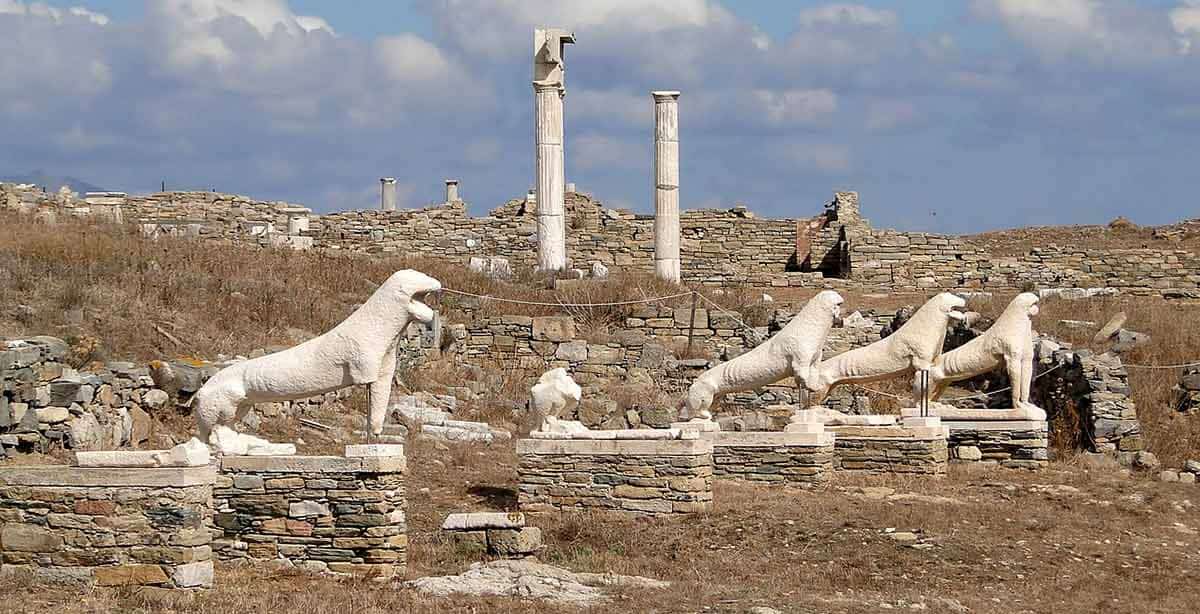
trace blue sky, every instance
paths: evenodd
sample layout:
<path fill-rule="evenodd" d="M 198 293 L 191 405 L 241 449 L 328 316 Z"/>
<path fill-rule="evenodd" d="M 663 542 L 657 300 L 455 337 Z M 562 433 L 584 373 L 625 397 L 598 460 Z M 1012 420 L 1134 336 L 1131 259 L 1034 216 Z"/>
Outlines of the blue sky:
<path fill-rule="evenodd" d="M 904 0 L 849 2 L 758 2 L 606 0 L 355 0 L 190 0 L 35 2 L 0 0 L 0 130 L 5 136 L 0 173 L 40 169 L 127 191 L 150 191 L 164 179 L 169 186 L 210 188 L 302 203 L 320 211 L 376 206 L 379 176 L 397 176 L 403 205 L 417 207 L 438 200 L 443 178 L 455 177 L 476 214 L 523 194 L 532 182 L 531 37 L 536 23 L 574 28 L 579 43 L 567 51 L 566 152 L 568 179 L 609 205 L 651 210 L 651 89 L 681 89 L 681 200 L 685 208 L 728 207 L 743 201 L 762 215 L 798 217 L 817 214 L 835 189 L 858 189 L 865 214 L 878 225 L 950 233 L 1035 224 L 1102 223 L 1122 214 L 1147 225 L 1198 216 L 1193 150 L 1200 134 L 1200 0 Z"/>

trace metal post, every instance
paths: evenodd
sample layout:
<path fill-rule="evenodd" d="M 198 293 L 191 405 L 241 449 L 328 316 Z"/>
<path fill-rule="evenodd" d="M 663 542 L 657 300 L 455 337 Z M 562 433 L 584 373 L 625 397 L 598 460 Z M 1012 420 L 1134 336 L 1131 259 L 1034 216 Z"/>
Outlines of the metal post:
<path fill-rule="evenodd" d="M 921 413 L 922 417 L 929 417 L 929 373 L 927 369 L 923 369 L 920 374 L 921 387 L 922 391 L 921 406 Z"/>
<path fill-rule="evenodd" d="M 689 326 L 687 348 L 685 352 L 686 356 L 690 358 L 693 344 L 694 328 L 698 297 L 698 292 L 693 289 Z"/>

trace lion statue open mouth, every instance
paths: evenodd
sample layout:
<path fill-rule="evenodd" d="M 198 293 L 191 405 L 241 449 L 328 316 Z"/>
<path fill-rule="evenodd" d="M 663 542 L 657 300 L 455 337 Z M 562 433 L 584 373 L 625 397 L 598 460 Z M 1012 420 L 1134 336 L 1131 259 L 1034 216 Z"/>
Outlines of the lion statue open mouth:
<path fill-rule="evenodd" d="M 353 385 L 368 385 L 370 394 L 369 423 L 371 433 L 377 436 L 382 432 L 396 364 L 396 350 L 399 337 L 412 320 L 428 324 L 434 320 L 435 312 L 422 301 L 442 287 L 439 281 L 416 270 L 401 270 L 393 274 L 352 314 L 328 332 L 289 349 L 230 365 L 209 379 L 194 396 L 193 413 L 197 422 L 197 435 L 202 442 L 220 446 L 212 437 L 214 428 L 240 420 L 256 402 L 274 402 L 310 397 Z"/>

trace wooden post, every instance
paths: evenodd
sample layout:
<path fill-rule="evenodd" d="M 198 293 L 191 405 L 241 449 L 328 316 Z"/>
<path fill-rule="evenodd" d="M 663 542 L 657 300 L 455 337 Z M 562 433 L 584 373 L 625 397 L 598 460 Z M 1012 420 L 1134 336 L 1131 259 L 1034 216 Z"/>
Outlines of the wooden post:
<path fill-rule="evenodd" d="M 697 307 L 698 295 L 698 291 L 692 290 L 692 299 L 689 323 L 688 339 L 687 348 L 685 352 L 686 356 L 690 358 L 693 344 L 694 327 Z"/>

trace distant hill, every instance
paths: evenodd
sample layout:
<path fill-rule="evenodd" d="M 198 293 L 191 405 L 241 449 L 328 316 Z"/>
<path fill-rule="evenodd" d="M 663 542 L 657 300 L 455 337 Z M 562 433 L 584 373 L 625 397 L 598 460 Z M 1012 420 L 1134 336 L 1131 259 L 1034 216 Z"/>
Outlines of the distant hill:
<path fill-rule="evenodd" d="M 103 188 L 70 176 L 60 176 L 50 175 L 41 170 L 36 170 L 28 173 L 17 175 L 0 175 L 0 182 L 5 182 L 27 184 L 32 184 L 40 186 L 45 186 L 48 192 L 56 192 L 60 186 L 67 185 L 73 191 L 77 192 L 81 195 L 87 192 L 107 191 Z"/>

